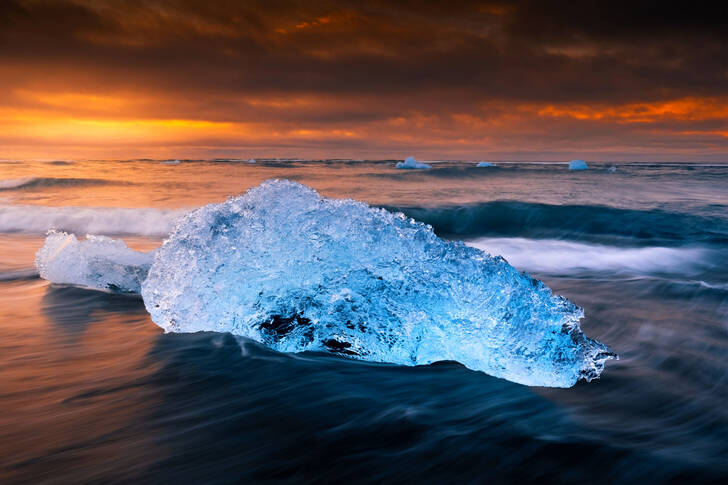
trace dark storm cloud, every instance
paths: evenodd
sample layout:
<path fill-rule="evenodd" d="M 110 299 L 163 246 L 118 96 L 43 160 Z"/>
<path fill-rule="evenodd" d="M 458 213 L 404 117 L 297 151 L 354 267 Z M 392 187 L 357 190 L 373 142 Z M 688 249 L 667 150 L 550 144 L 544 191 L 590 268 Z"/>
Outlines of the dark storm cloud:
<path fill-rule="evenodd" d="M 263 2 L 131 1 L 3 1 L 0 58 L 12 66 L 40 64 L 55 71 L 77 69 L 74 79 L 94 84 L 232 92 L 283 92 L 397 95 L 461 93 L 452 100 L 456 105 L 489 99 L 572 101 L 621 101 L 689 94 L 725 94 L 726 72 L 726 8 L 689 6 L 678 9 L 656 2 L 552 2 L 532 1 L 497 3 L 452 2 L 319 2 L 267 1 Z"/>
<path fill-rule="evenodd" d="M 664 2 L 614 1 L 397 1 L 257 0 L 253 1 L 141 0 L 0 0 L 0 108 L 37 110 L 127 121 L 135 118 L 182 119 L 266 124 L 268 131 L 345 126 L 364 136 L 327 142 L 353 148 L 384 134 L 404 118 L 421 133 L 421 143 L 451 144 L 452 137 L 473 140 L 492 132 L 505 147 L 545 150 L 569 143 L 570 137 L 629 146 L 687 147 L 701 139 L 712 148 L 725 146 L 728 113 L 723 109 L 728 93 L 728 14 L 726 4 L 694 2 L 677 7 Z M 48 93 L 88 93 L 123 100 L 123 104 L 54 99 Z M 667 105 L 657 110 L 642 106 L 682 99 L 696 100 L 696 108 Z M 398 143 L 417 145 L 417 136 L 403 131 Z M 706 131 L 699 138 L 675 138 L 675 133 Z M 560 107 L 547 112 L 556 121 L 543 121 L 543 108 Z M 649 111 L 649 123 L 639 117 L 640 110 Z M 231 143 L 222 139 L 204 143 Z M 306 147 L 320 142 L 308 139 Z"/>
<path fill-rule="evenodd" d="M 510 26 L 516 32 L 544 39 L 567 39 L 581 36 L 595 38 L 618 40 L 648 38 L 658 35 L 672 36 L 686 35 L 705 38 L 724 38 L 728 37 L 725 27 L 728 9 L 723 2 L 668 2 L 656 0 L 646 1 L 623 0 L 574 2 L 565 0 L 553 1 L 523 0 L 516 3 L 515 14 Z"/>

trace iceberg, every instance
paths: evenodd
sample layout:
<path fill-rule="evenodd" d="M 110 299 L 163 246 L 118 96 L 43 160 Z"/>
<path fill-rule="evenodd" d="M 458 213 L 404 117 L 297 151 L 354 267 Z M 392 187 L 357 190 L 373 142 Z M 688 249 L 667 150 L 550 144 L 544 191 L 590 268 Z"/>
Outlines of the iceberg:
<path fill-rule="evenodd" d="M 401 169 L 430 169 L 431 167 L 430 165 L 423 163 L 417 162 L 414 157 L 407 157 L 404 162 L 396 162 L 396 168 Z"/>
<path fill-rule="evenodd" d="M 569 164 L 569 170 L 587 170 L 588 168 L 587 163 L 583 160 L 572 160 Z"/>
<path fill-rule="evenodd" d="M 256 162 L 256 160 L 252 158 L 248 160 L 247 163 L 251 164 L 255 164 Z"/>
<path fill-rule="evenodd" d="M 483 161 L 481 161 L 475 166 L 479 168 L 495 167 L 496 165 L 492 163 Z"/>
<path fill-rule="evenodd" d="M 49 231 L 44 244 L 37 253 L 35 261 L 41 277 L 54 283 L 74 285 L 106 291 L 140 293 L 141 283 L 145 278 L 152 263 L 152 254 L 132 250 L 122 241 L 102 236 L 87 236 L 87 240 L 79 241 L 75 235 L 63 232 Z"/>
<path fill-rule="evenodd" d="M 578 326 L 584 310 L 551 292 L 544 284 L 513 268 L 500 256 L 491 256 L 476 248 L 438 238 L 431 227 L 402 215 L 352 200 L 328 199 L 303 184 L 284 180 L 271 180 L 223 203 L 205 206 L 182 216 L 169 238 L 156 251 L 140 292 L 153 321 L 167 332 L 219 331 L 247 337 L 282 352 L 325 351 L 371 361 L 420 366 L 443 360 L 457 361 L 469 368 L 527 385 L 569 387 L 580 379 L 589 381 L 600 376 L 606 360 L 616 357 L 606 346 L 585 336 Z M 79 243 L 73 238 L 69 243 L 82 261 L 80 274 L 70 278 L 89 286 L 109 286 L 105 259 L 88 259 L 96 246 L 113 244 L 107 238 Z M 112 284 L 132 287 L 143 275 L 136 273 L 115 279 Z M 120 246 L 113 248 L 125 263 L 135 259 Z M 56 252 L 59 244 L 53 240 L 45 252 Z M 128 266 L 122 263 L 111 272 L 124 271 Z"/>

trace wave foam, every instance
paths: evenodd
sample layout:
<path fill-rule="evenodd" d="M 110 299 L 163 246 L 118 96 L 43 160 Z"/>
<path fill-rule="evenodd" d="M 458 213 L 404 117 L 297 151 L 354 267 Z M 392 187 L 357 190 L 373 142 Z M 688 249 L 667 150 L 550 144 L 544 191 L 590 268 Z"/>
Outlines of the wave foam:
<path fill-rule="evenodd" d="M 0 205 L 0 233 L 20 233 L 43 234 L 52 229 L 82 234 L 131 235 L 163 237 L 170 233 L 176 219 L 187 211 L 181 210 L 168 210 L 148 208 L 138 209 L 124 208 L 56 207 L 21 205 Z"/>
<path fill-rule="evenodd" d="M 9 190 L 19 188 L 31 183 L 38 179 L 31 177 L 25 177 L 27 178 L 10 179 L 0 180 L 0 190 Z"/>
<path fill-rule="evenodd" d="M 711 251 L 705 248 L 693 247 L 672 248 L 668 247 L 649 247 L 627 248 L 593 244 L 588 244 L 559 240 L 546 240 L 519 238 L 479 238 L 465 243 L 471 246 L 492 254 L 502 255 L 511 264 L 519 269 L 531 272 L 562 275 L 587 271 L 594 272 L 604 271 L 637 274 L 647 274 L 681 272 L 696 270 L 705 264 Z"/>

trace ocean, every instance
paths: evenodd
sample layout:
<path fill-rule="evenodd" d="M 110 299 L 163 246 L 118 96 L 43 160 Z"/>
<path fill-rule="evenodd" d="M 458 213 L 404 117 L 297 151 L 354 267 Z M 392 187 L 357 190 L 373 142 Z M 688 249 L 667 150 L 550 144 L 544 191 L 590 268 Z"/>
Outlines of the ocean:
<path fill-rule="evenodd" d="M 434 161 L 429 170 L 397 170 L 394 161 L 317 160 L 185 160 L 179 161 L 137 160 L 0 160 L 0 483 L 410 483 L 727 483 L 728 471 L 728 164 L 672 163 L 589 163 L 589 170 L 570 171 L 566 162 L 497 162 L 495 167 L 476 167 L 476 162 Z M 355 199 L 429 223 L 437 235 L 501 256 L 585 310 L 580 328 L 620 357 L 608 361 L 600 378 L 568 388 L 530 387 L 475 371 L 451 360 L 415 366 L 370 362 L 324 352 L 282 353 L 256 342 L 224 332 L 166 333 L 152 321 L 140 296 L 54 284 L 40 278 L 33 260 L 49 229 L 122 238 L 132 249 L 148 251 L 157 248 L 187 211 L 240 194 L 268 179 L 288 179 L 310 186 L 326 197 Z"/>

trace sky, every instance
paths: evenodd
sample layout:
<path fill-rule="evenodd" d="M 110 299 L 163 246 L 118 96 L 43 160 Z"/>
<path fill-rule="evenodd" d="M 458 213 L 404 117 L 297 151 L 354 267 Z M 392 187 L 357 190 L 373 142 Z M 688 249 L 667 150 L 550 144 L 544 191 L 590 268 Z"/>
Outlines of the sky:
<path fill-rule="evenodd" d="M 218 0 L 0 0 L 0 158 L 221 158 L 278 157 L 399 159 L 411 155 L 424 159 L 559 160 L 577 158 L 592 160 L 728 161 L 728 3 L 690 2 L 678 7 L 662 1 L 432 1 Z"/>

